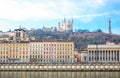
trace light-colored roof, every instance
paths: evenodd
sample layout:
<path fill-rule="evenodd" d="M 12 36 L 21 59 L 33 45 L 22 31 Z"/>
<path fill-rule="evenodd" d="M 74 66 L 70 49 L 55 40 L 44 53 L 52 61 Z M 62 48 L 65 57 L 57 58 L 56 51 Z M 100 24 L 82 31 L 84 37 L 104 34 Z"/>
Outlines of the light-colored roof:
<path fill-rule="evenodd" d="M 114 48 L 119 48 L 120 50 L 120 45 L 88 45 L 88 49 L 93 48 L 93 49 L 97 49 L 98 47 L 98 49 L 111 48 L 111 49 Z"/>

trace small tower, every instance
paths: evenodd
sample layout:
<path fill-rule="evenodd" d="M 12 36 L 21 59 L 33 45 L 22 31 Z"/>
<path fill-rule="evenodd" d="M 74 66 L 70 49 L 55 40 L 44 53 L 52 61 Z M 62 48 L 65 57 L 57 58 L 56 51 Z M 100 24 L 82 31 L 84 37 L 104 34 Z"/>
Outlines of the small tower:
<path fill-rule="evenodd" d="M 108 30 L 109 34 L 112 34 L 111 29 L 111 21 L 109 17 L 108 22 Z"/>

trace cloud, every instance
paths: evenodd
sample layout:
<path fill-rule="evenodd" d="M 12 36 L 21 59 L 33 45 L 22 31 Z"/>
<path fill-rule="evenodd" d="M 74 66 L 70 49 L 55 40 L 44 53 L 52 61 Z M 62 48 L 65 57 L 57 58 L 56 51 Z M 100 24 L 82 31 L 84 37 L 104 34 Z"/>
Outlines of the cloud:
<path fill-rule="evenodd" d="M 80 18 L 83 14 L 88 16 L 85 17 L 89 17 L 93 18 L 88 14 L 95 13 L 96 13 L 96 11 L 106 5 L 107 0 L 78 0 L 80 1 L 76 0 L 48 0 L 50 1 L 46 0 L 0 0 L 0 17 L 1 19 L 5 19 L 17 21 L 29 19 L 51 19 L 60 18 L 64 16 L 69 17 L 69 16 L 74 17 L 79 15 Z M 94 16 L 99 16 L 97 15 L 91 15 Z"/>
<path fill-rule="evenodd" d="M 86 22 L 90 22 L 93 18 L 105 16 L 109 15 L 109 13 L 99 13 L 95 14 L 91 14 L 81 15 L 74 16 L 73 18 L 80 18 L 82 20 L 80 21 Z"/>
<path fill-rule="evenodd" d="M 10 29 L 19 27 L 19 25 L 11 23 L 9 23 L 9 22 L 4 20 L 0 20 L 0 31 L 2 29 L 4 31 L 8 31 Z"/>
<path fill-rule="evenodd" d="M 112 11 L 110 14 L 120 15 L 120 10 L 116 10 L 118 11 Z"/>
<path fill-rule="evenodd" d="M 86 17 L 84 18 L 92 17 L 96 17 L 108 15 L 110 13 L 100 13 L 96 14 L 90 14 L 82 15 L 74 16 L 74 18 L 83 18 Z"/>

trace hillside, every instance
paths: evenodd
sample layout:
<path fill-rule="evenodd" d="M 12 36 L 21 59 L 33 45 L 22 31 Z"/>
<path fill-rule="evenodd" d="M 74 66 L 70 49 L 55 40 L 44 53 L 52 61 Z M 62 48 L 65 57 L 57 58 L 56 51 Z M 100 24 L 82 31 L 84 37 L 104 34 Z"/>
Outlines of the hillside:
<path fill-rule="evenodd" d="M 86 48 L 88 44 L 105 44 L 107 40 L 108 41 L 111 41 L 116 43 L 120 43 L 120 35 L 111 34 L 113 35 L 111 35 L 106 33 L 100 32 L 82 32 L 84 33 L 76 32 L 71 33 L 67 32 L 56 32 L 58 31 L 50 32 L 51 31 L 47 32 L 42 31 L 44 30 L 38 29 L 37 30 L 31 31 L 30 30 L 26 33 L 30 36 L 33 36 L 37 38 L 39 40 L 70 40 L 74 41 L 75 45 L 75 48 L 82 50 L 82 49 Z"/>
<path fill-rule="evenodd" d="M 74 33 L 74 35 L 70 35 L 72 36 L 68 38 L 70 38 L 74 41 L 75 41 L 76 48 L 79 48 L 80 46 L 80 49 L 86 48 L 88 44 L 105 44 L 107 40 L 108 41 L 115 42 L 116 43 L 120 43 L 120 35 L 111 35 L 104 33 L 100 32 L 102 33 L 97 32 L 99 33 L 95 32 L 97 33 L 93 32 L 88 32 L 86 33 Z"/>

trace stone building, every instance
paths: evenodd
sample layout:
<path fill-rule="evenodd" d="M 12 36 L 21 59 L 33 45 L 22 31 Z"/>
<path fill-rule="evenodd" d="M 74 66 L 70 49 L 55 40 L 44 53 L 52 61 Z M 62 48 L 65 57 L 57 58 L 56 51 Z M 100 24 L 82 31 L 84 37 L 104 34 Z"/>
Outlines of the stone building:
<path fill-rule="evenodd" d="M 107 42 L 107 43 L 103 45 L 98 45 L 100 44 L 96 45 L 88 45 L 88 61 L 91 62 L 120 62 L 120 44 L 118 44 Z"/>
<path fill-rule="evenodd" d="M 81 51 L 81 62 L 88 62 L 88 51 Z"/>

